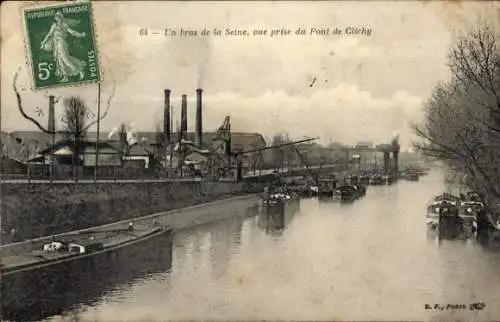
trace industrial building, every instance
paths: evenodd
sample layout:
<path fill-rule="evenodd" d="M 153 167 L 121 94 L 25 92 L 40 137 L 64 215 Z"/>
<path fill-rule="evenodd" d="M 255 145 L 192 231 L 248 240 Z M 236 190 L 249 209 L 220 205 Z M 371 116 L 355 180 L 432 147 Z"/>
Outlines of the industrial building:
<path fill-rule="evenodd" d="M 196 89 L 196 109 L 195 132 L 188 132 L 187 123 L 187 95 L 182 95 L 181 106 L 181 123 L 179 129 L 173 130 L 172 121 L 172 107 L 170 103 L 171 90 L 165 89 L 164 94 L 163 127 L 160 133 L 156 131 L 147 132 L 139 131 L 134 133 L 136 140 L 125 148 L 121 138 L 109 141 L 110 132 L 99 132 L 99 146 L 97 152 L 97 132 L 87 132 L 77 147 L 69 140 L 61 135 L 52 135 L 37 131 L 16 131 L 9 134 L 23 150 L 30 151 L 22 158 L 34 169 L 46 166 L 51 163 L 61 167 L 78 166 L 85 168 L 102 167 L 131 167 L 148 169 L 193 167 L 206 172 L 208 167 L 224 168 L 233 167 L 234 161 L 226 152 L 237 153 L 252 150 L 257 150 L 267 146 L 263 136 L 257 133 L 230 132 L 229 117 L 217 132 L 203 132 L 203 114 L 202 89 Z M 261 166 L 263 161 L 262 152 L 255 152 L 238 154 L 238 164 L 247 171 Z M 53 121 L 49 120 L 49 127 L 53 128 Z M 76 149 L 78 157 L 74 157 Z"/>

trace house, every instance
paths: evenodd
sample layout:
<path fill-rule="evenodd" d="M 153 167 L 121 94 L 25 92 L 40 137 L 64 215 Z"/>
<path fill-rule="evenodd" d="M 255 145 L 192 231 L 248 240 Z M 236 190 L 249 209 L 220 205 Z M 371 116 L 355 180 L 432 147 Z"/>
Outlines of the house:
<path fill-rule="evenodd" d="M 49 164 L 53 161 L 56 165 L 78 165 L 88 167 L 96 167 L 96 153 L 97 143 L 90 141 L 82 141 L 81 144 L 78 159 L 74 159 L 75 145 L 71 140 L 66 139 L 57 142 L 53 145 L 39 151 L 37 156 L 27 161 L 28 163 L 35 164 Z M 107 142 L 99 142 L 99 148 L 98 165 L 110 165 L 108 166 L 120 165 L 120 151 L 111 144 Z"/>
<path fill-rule="evenodd" d="M 123 157 L 124 167 L 131 167 L 150 168 L 154 161 L 154 152 L 151 146 L 148 146 L 144 144 L 136 143 L 130 146 L 129 146 L 126 153 Z"/>
<path fill-rule="evenodd" d="M 151 160 L 151 154 L 158 154 L 159 148 L 162 144 L 159 139 L 160 135 L 156 132 L 146 132 L 139 131 L 135 134 L 140 143 L 139 146 L 146 147 L 144 151 L 136 147 L 130 156 L 129 161 L 134 160 L 143 160 L 144 166 L 146 166 L 146 159 Z M 231 148 L 232 152 L 242 152 L 261 149 L 265 147 L 266 143 L 262 135 L 257 133 L 249 133 L 235 132 L 231 134 Z M 50 149 L 52 139 L 52 135 L 38 131 L 15 131 L 9 134 L 18 141 L 25 142 L 36 140 L 39 148 Z M 203 135 L 203 147 L 197 147 L 200 151 L 211 150 L 217 154 L 223 154 L 225 141 L 217 140 L 215 132 L 205 132 Z M 261 150 L 252 152 L 240 154 L 239 158 L 242 162 L 242 167 L 247 168 L 258 167 L 263 163 Z M 109 141 L 110 132 L 99 132 L 101 142 L 107 142 L 114 150 L 120 150 L 120 147 L 116 140 L 117 136 L 115 137 L 115 141 Z M 88 132 L 85 137 L 85 141 L 94 146 L 97 138 L 97 132 Z M 89 146 L 86 155 L 86 164 L 95 164 L 95 157 L 92 162 L 91 155 L 96 153 Z M 184 137 L 186 141 L 195 142 L 195 132 L 187 132 Z M 59 142 L 65 139 L 62 135 L 56 133 L 54 141 Z M 171 133 L 171 142 L 177 142 L 178 138 L 178 133 Z M 193 160 L 202 157 L 202 153 L 195 156 L 193 155 L 187 158 Z M 99 157 L 99 164 L 102 165 L 107 158 L 105 157 Z M 61 160 L 65 158 L 61 155 L 57 158 Z M 170 158 L 167 153 L 167 157 L 162 159 Z M 115 151 L 110 154 L 117 154 Z M 117 160 L 112 161 L 117 163 Z"/>

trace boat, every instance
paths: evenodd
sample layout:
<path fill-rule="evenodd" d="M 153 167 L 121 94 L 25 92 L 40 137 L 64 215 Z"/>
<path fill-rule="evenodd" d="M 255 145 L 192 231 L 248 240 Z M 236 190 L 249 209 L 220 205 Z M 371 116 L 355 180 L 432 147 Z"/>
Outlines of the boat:
<path fill-rule="evenodd" d="M 403 179 L 410 181 L 419 181 L 419 177 L 420 177 L 418 172 L 413 170 L 408 169 L 408 170 L 403 171 L 400 176 Z"/>
<path fill-rule="evenodd" d="M 372 185 L 381 185 L 385 184 L 384 179 L 383 181 L 383 176 L 377 173 L 373 174 L 369 177 L 369 184 Z"/>
<path fill-rule="evenodd" d="M 366 194 L 366 187 L 362 185 L 354 184 L 345 184 L 336 188 L 333 195 L 333 199 L 346 202 L 347 201 L 353 201 L 360 198 Z"/>
<path fill-rule="evenodd" d="M 443 218 L 447 218 L 450 214 L 458 216 L 458 208 L 460 204 L 460 199 L 457 197 L 447 193 L 443 193 L 443 194 L 436 196 L 427 207 L 426 222 L 427 228 L 435 229 L 439 228 Z"/>
<path fill-rule="evenodd" d="M 465 197 L 466 200 L 476 202 L 481 202 L 482 204 L 482 199 L 479 193 L 478 193 L 474 191 L 468 191 Z"/>
<path fill-rule="evenodd" d="M 481 212 L 485 210 L 484 204 L 479 201 L 475 201 L 470 200 L 461 202 L 459 212 L 459 216 L 462 220 L 462 224 L 464 229 L 471 231 L 473 233 L 477 233 L 478 223 L 478 218 Z"/>
<path fill-rule="evenodd" d="M 274 192 L 263 196 L 262 201 L 262 205 L 265 210 L 272 211 L 276 211 L 274 210 L 280 211 L 290 206 L 295 206 L 298 204 L 299 200 L 298 196 L 292 193 L 286 192 Z"/>
<path fill-rule="evenodd" d="M 420 168 L 416 170 L 417 174 L 420 176 L 424 176 L 429 174 L 430 170 L 430 168 Z"/>
<path fill-rule="evenodd" d="M 382 176 L 382 184 L 388 185 L 392 185 L 396 180 L 396 177 L 392 174 L 386 174 Z"/>
<path fill-rule="evenodd" d="M 316 185 L 312 185 L 311 188 L 311 192 L 312 190 L 314 196 L 323 197 L 332 197 L 334 189 L 336 188 L 337 184 L 337 179 L 334 177 L 321 177 L 316 180 Z"/>
<path fill-rule="evenodd" d="M 267 196 L 263 197 L 261 206 L 259 213 L 259 226 L 266 230 L 280 230 L 286 227 L 295 213 L 299 210 L 300 206 L 299 196 L 289 193 L 285 193 L 279 192 L 270 194 Z"/>
<path fill-rule="evenodd" d="M 312 195 L 312 193 L 307 179 L 301 176 L 295 176 L 297 177 L 293 177 L 283 178 L 283 182 L 286 184 L 285 190 L 292 194 L 297 195 L 304 197 L 308 197 Z"/>
<path fill-rule="evenodd" d="M 17 321 L 39 320 L 61 312 L 75 304 L 95 298 L 107 287 L 113 284 L 126 282 L 136 274 L 147 272 L 163 271 L 171 268 L 172 236 L 172 229 L 153 223 L 151 225 L 130 223 L 127 227 L 112 230 L 103 228 L 63 234 L 56 237 L 49 237 L 37 242 L 23 243 L 23 246 L 7 255 L 2 254 L 1 281 L 1 290 L 2 302 L 0 306 L 3 319 Z"/>
<path fill-rule="evenodd" d="M 359 180 L 358 176 L 354 174 L 348 174 L 344 179 L 344 183 L 349 185 L 353 185 L 358 184 Z"/>
<path fill-rule="evenodd" d="M 370 176 L 367 174 L 363 174 L 359 176 L 359 183 L 365 185 L 371 184 L 370 183 Z"/>
<path fill-rule="evenodd" d="M 455 205 L 455 206 L 459 206 L 461 201 L 462 200 L 458 197 L 452 194 L 446 192 L 434 197 L 433 201 L 436 202 L 440 202 L 451 203 Z"/>

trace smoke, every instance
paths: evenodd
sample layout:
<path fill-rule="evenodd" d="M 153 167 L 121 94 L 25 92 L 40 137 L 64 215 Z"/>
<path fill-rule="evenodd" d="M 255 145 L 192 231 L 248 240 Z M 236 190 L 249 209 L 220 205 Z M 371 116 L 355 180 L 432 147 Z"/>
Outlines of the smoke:
<path fill-rule="evenodd" d="M 202 88 L 205 84 L 205 79 L 211 62 L 212 46 L 211 42 L 209 42 L 209 38 L 202 38 L 203 40 L 200 45 L 200 48 L 199 48 L 201 56 L 200 55 L 201 60 L 198 63 L 198 71 L 197 86 L 198 88 Z"/>
<path fill-rule="evenodd" d="M 190 37 L 177 37 L 173 38 L 170 44 L 171 52 L 171 56 L 175 65 L 187 69 L 186 73 L 196 74 L 196 86 L 202 88 L 206 83 L 212 61 L 213 43 L 212 38 L 207 36 L 192 36 Z"/>

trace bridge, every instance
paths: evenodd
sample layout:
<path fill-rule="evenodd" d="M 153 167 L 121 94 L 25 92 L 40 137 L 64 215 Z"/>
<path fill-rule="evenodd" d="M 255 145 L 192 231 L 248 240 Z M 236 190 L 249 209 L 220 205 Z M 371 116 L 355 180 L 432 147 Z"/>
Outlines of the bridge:
<path fill-rule="evenodd" d="M 356 156 L 359 162 L 361 162 L 360 153 L 366 152 L 375 153 L 383 153 L 383 165 L 384 173 L 390 173 L 388 172 L 399 173 L 399 158 L 400 146 L 397 135 L 390 143 L 386 144 L 380 144 L 373 148 L 368 147 L 364 146 L 359 146 L 344 148 L 344 151 L 352 156 L 347 158 L 351 159 L 352 158 L 357 159 L 353 156 Z"/>

